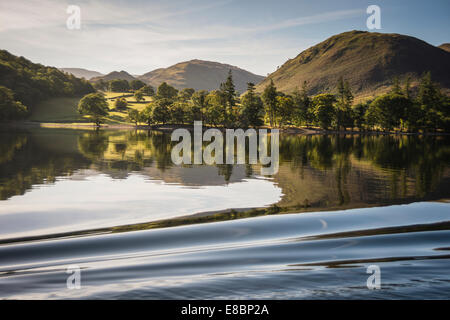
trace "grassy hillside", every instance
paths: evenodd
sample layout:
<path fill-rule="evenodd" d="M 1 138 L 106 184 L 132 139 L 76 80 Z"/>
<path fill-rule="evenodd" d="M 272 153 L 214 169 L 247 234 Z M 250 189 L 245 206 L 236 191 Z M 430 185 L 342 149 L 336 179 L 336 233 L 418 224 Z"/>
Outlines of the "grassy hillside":
<path fill-rule="evenodd" d="M 52 97 L 73 97 L 89 93 L 94 91 L 93 87 L 86 80 L 77 78 L 73 75 L 62 72 L 56 68 L 34 63 L 23 57 L 18 57 L 4 50 L 0 50 L 0 86 L 3 86 L 13 91 L 15 99 L 28 107 L 32 107 L 41 101 L 45 100 Z"/>
<path fill-rule="evenodd" d="M 221 83 L 225 81 L 230 69 L 232 70 L 233 78 L 235 84 L 236 90 L 242 93 L 246 90 L 248 82 L 258 83 L 265 78 L 262 76 L 256 75 L 247 71 L 234 66 L 214 62 L 198 60 L 190 60 L 192 61 L 182 62 L 167 68 L 156 69 L 139 77 L 139 79 L 149 84 L 154 87 L 158 87 L 162 82 L 166 82 L 178 89 L 189 88 L 193 88 L 196 90 L 213 90 L 218 89 Z"/>
<path fill-rule="evenodd" d="M 50 123 L 69 123 L 73 124 L 80 123 L 90 123 L 90 120 L 86 117 L 81 115 L 77 112 L 77 108 L 80 98 L 52 98 L 39 103 L 34 109 L 29 119 L 31 121 Z M 111 124 L 128 124 L 127 115 L 127 110 L 119 111 L 114 109 L 114 100 L 118 97 L 125 97 L 128 103 L 128 108 L 142 110 L 151 101 L 150 97 L 145 96 L 145 101 L 140 102 L 136 102 L 132 94 L 125 92 L 121 93 L 115 92 L 106 92 L 105 95 L 108 101 L 110 110 L 109 116 L 106 119 L 106 123 Z"/>
<path fill-rule="evenodd" d="M 288 93 L 301 86 L 304 81 L 308 81 L 311 95 L 323 92 L 335 92 L 337 80 L 341 76 L 348 80 L 356 97 L 360 99 L 382 93 L 388 90 L 393 78 L 397 76 L 401 79 L 411 76 L 413 87 L 417 82 L 418 77 L 425 71 L 431 71 L 433 80 L 439 82 L 443 88 L 450 89 L 450 53 L 440 49 L 416 38 L 397 34 L 387 34 L 358 31 L 351 31 L 334 36 L 304 51 L 293 59 L 289 60 L 257 86 L 257 91 L 261 92 L 268 83 L 272 79 L 279 90 Z"/>

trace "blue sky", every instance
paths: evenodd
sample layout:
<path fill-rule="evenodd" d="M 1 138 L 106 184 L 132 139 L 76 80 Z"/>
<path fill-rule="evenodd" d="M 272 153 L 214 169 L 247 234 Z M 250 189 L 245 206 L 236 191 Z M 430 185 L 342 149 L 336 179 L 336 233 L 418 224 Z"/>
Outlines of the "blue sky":
<path fill-rule="evenodd" d="M 450 0 L 419 1 L 393 0 L 358 1 L 354 0 L 280 0 L 276 1 L 256 0 L 219 0 L 135 1 L 21 0 L 8 1 L 2 0 L 0 4 L 0 48 L 28 58 L 35 62 L 60 67 L 81 67 L 106 73 L 115 70 L 125 70 L 133 74 L 141 74 L 157 68 L 169 66 L 178 62 L 194 59 L 210 60 L 235 65 L 261 75 L 272 72 L 290 58 L 294 57 L 303 50 L 337 33 L 356 29 L 368 31 L 366 25 L 368 5 L 378 5 L 381 9 L 381 32 L 406 34 L 417 37 L 434 45 L 450 41 Z M 69 4 L 78 5 L 81 10 L 81 30 L 68 30 L 66 26 L 67 15 L 66 10 Z"/>

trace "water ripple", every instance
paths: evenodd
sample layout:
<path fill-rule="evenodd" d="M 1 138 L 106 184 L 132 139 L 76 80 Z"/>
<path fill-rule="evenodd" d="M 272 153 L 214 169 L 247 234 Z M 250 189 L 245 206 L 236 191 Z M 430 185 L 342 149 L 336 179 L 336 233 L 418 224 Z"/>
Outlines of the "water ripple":
<path fill-rule="evenodd" d="M 449 298 L 450 280 L 448 273 L 450 255 L 444 253 L 450 248 L 450 203 L 423 203 L 367 209 L 268 216 L 222 222 L 138 231 L 4 244 L 0 246 L 0 298 L 102 298 L 205 299 L 266 298 L 283 299 L 314 298 Z M 366 288 L 367 266 L 377 264 L 381 268 L 382 289 L 373 291 Z M 66 267 L 77 264 L 81 270 L 81 290 L 71 290 L 66 288 Z"/>

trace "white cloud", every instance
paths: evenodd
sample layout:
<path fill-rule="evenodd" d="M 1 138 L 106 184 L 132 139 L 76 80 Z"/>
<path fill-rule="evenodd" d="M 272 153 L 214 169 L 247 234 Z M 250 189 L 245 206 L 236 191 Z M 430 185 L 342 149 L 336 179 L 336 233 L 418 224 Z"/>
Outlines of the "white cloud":
<path fill-rule="evenodd" d="M 63 67 L 83 67 L 104 72 L 120 69 L 124 69 L 134 73 L 143 73 L 154 68 L 165 67 L 178 62 L 194 58 L 205 59 L 215 59 L 221 62 L 231 63 L 261 74 L 271 71 L 286 58 L 297 54 L 299 50 L 313 43 L 310 38 L 293 44 L 285 38 L 268 36 L 271 31 L 348 18 L 363 14 L 363 10 L 344 10 L 279 21 L 274 23 L 247 27 L 222 21 L 206 25 L 195 19 L 197 13 L 207 12 L 225 5 L 231 1 L 215 2 L 204 2 L 195 4 L 158 2 L 125 5 L 111 2 L 77 1 L 81 9 L 82 25 L 81 30 L 68 30 L 65 25 L 67 17 L 66 8 L 71 1 L 33 0 L 25 1 L 17 0 L 9 3 L 4 2 L 0 3 L 0 41 L 8 49 L 42 63 Z"/>

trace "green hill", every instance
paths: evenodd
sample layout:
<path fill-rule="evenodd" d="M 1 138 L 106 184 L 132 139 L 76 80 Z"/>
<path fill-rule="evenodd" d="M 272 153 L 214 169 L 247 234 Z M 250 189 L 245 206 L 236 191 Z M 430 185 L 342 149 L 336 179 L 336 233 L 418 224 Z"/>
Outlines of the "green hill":
<path fill-rule="evenodd" d="M 56 68 L 34 63 L 23 57 L 18 57 L 5 50 L 0 50 L 0 86 L 8 88 L 2 90 L 6 92 L 12 92 L 13 99 L 20 102 L 27 107 L 32 107 L 44 100 L 55 97 L 74 97 L 95 91 L 90 83 L 83 79 L 77 78 L 71 74 L 67 74 L 61 71 Z"/>
<path fill-rule="evenodd" d="M 219 88 L 220 84 L 226 80 L 229 70 L 232 70 L 233 79 L 235 84 L 236 90 L 242 93 L 246 90 L 248 82 L 258 83 L 265 78 L 262 76 L 256 75 L 247 71 L 231 65 L 208 61 L 198 60 L 190 60 L 192 61 L 181 62 L 170 67 L 157 69 L 140 76 L 139 79 L 154 87 L 159 86 L 163 81 L 178 89 L 189 88 L 193 88 L 197 90 L 214 90 Z"/>
<path fill-rule="evenodd" d="M 261 92 L 272 78 L 277 89 L 286 93 L 290 93 L 297 87 L 301 87 L 304 81 L 308 81 L 311 94 L 336 91 L 336 83 L 341 76 L 349 82 L 356 97 L 360 99 L 387 91 L 394 77 L 399 77 L 401 80 L 411 76 L 413 86 L 424 71 L 431 71 L 433 80 L 439 83 L 445 89 L 450 89 L 450 53 L 416 38 L 398 34 L 387 34 L 358 31 L 352 31 L 336 35 L 302 52 L 296 57 L 289 60 L 257 86 L 257 91 Z"/>

